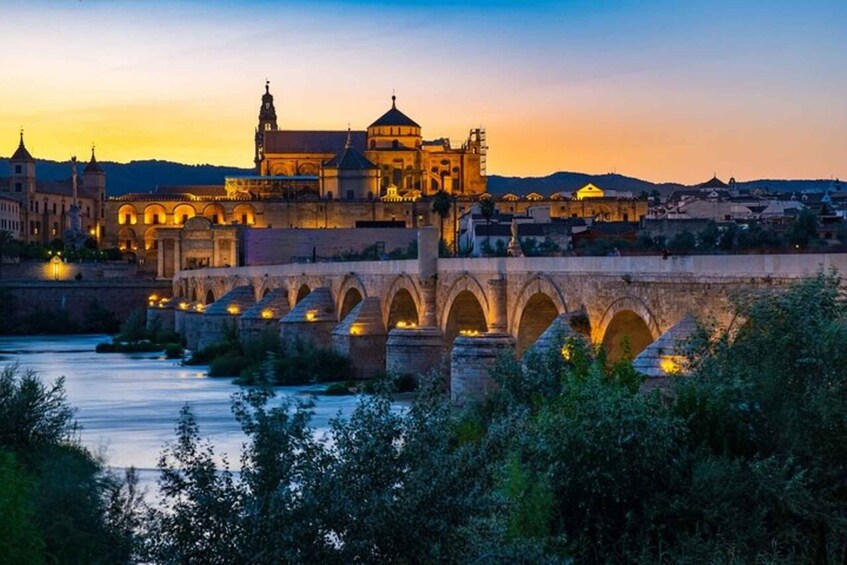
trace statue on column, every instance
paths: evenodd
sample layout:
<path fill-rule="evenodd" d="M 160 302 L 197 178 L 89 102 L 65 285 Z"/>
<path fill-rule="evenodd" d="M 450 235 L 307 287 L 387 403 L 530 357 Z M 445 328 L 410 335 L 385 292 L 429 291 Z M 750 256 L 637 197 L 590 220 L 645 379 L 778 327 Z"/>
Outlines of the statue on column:
<path fill-rule="evenodd" d="M 511 238 L 507 247 L 507 255 L 510 257 L 522 257 L 524 256 L 518 237 L 518 222 L 513 218 L 511 225 Z"/>

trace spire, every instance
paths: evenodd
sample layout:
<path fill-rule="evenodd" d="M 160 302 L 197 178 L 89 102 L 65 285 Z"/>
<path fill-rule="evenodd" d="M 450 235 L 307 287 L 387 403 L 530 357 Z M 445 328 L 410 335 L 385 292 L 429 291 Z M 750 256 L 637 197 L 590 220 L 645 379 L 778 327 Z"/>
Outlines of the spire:
<path fill-rule="evenodd" d="M 352 147 L 352 141 L 350 124 L 348 121 L 347 139 L 346 137 L 345 149 L 348 149 Z"/>
<path fill-rule="evenodd" d="M 396 109 L 396 96 L 393 90 L 392 89 L 392 94 L 391 98 L 392 102 L 392 109 Z"/>
<path fill-rule="evenodd" d="M 24 131 L 22 126 L 20 130 L 20 135 L 19 146 L 15 152 L 12 156 L 10 160 L 17 161 L 33 161 L 33 158 L 26 148 L 24 142 Z"/>
<path fill-rule="evenodd" d="M 89 162 L 84 169 L 82 173 L 102 173 L 104 172 L 97 162 L 95 155 L 95 146 L 92 142 L 91 153 L 91 157 Z"/>
<path fill-rule="evenodd" d="M 269 81 L 266 77 L 266 94 L 270 95 L 269 90 Z"/>

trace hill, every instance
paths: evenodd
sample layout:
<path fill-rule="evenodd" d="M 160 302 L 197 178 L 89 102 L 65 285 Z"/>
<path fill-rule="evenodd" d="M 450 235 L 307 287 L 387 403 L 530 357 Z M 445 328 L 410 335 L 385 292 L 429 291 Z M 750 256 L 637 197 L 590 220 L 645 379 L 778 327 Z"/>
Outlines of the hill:
<path fill-rule="evenodd" d="M 127 163 L 99 162 L 107 175 L 107 186 L 110 197 L 133 192 L 153 192 L 158 185 L 186 185 L 223 184 L 225 176 L 253 175 L 253 169 L 212 165 L 191 165 L 159 160 L 140 160 Z M 673 190 L 687 187 L 679 183 L 658 183 L 618 174 L 593 175 L 575 172 L 557 172 L 543 177 L 516 177 L 493 175 L 488 176 L 488 190 L 497 196 L 509 193 L 524 195 L 534 191 L 546 196 L 556 192 L 575 190 L 590 182 L 603 188 L 631 192 L 636 195 L 657 190 L 664 196 Z M 804 180 L 761 179 L 737 183 L 740 188 L 763 189 L 781 192 L 800 191 L 823 191 L 833 183 L 828 179 Z M 48 181 L 66 179 L 70 176 L 70 163 L 45 160 L 37 160 L 37 176 Z M 0 177 L 8 170 L 8 158 L 0 158 Z"/>

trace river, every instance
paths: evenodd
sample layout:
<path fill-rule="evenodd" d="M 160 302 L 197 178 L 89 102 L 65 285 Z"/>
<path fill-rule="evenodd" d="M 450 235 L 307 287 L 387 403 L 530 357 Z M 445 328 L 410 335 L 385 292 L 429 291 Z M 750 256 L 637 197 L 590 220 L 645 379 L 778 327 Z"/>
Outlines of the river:
<path fill-rule="evenodd" d="M 18 363 L 23 369 L 33 369 L 48 383 L 64 375 L 68 401 L 76 410 L 75 416 L 81 427 L 80 438 L 83 444 L 104 456 L 108 465 L 115 468 L 137 467 L 143 485 L 155 484 L 157 461 L 163 446 L 175 438 L 174 427 L 181 407 L 188 403 L 196 415 L 201 435 L 213 442 L 217 456 L 226 454 L 231 467 L 237 467 L 244 436 L 230 409 L 230 397 L 238 388 L 229 378 L 207 378 L 204 367 L 187 367 L 160 354 L 97 354 L 94 349 L 98 343 L 108 340 L 108 336 L 21 336 L 0 338 L 0 365 Z M 319 435 L 328 429 L 329 421 L 339 414 L 348 415 L 356 405 L 356 396 L 317 396 L 312 423 Z M 280 396 L 305 396 L 321 387 L 276 387 Z"/>

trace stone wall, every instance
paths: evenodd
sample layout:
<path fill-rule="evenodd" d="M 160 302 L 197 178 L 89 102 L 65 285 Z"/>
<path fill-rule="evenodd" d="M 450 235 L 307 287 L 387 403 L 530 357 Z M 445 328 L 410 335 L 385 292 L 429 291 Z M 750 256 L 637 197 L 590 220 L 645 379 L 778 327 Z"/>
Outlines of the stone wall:
<path fill-rule="evenodd" d="M 354 228 L 352 229 L 257 229 L 243 231 L 244 265 L 252 266 L 282 264 L 300 261 L 305 258 L 311 258 L 314 252 L 318 258 L 329 258 L 347 251 L 360 252 L 370 246 L 380 243 L 386 253 L 396 250 L 406 251 L 411 243 L 416 242 L 417 231 L 405 229 Z"/>
<path fill-rule="evenodd" d="M 125 320 L 134 309 L 146 307 L 149 295 L 171 296 L 171 286 L 169 282 L 157 281 L 114 280 L 106 282 L 82 279 L 82 281 L 0 281 L 0 291 L 9 294 L 16 304 L 17 317 L 21 318 L 38 310 L 49 312 L 63 310 L 67 312 L 71 321 L 82 324 L 93 303 L 106 310 L 115 314 L 120 321 Z"/>
<path fill-rule="evenodd" d="M 0 280 L 7 280 L 74 281 L 77 275 L 82 275 L 82 280 L 124 279 L 137 277 L 137 268 L 136 264 L 119 261 L 112 262 L 70 263 L 61 262 L 57 264 L 46 261 L 25 261 L 18 263 L 3 263 L 0 273 Z"/>

